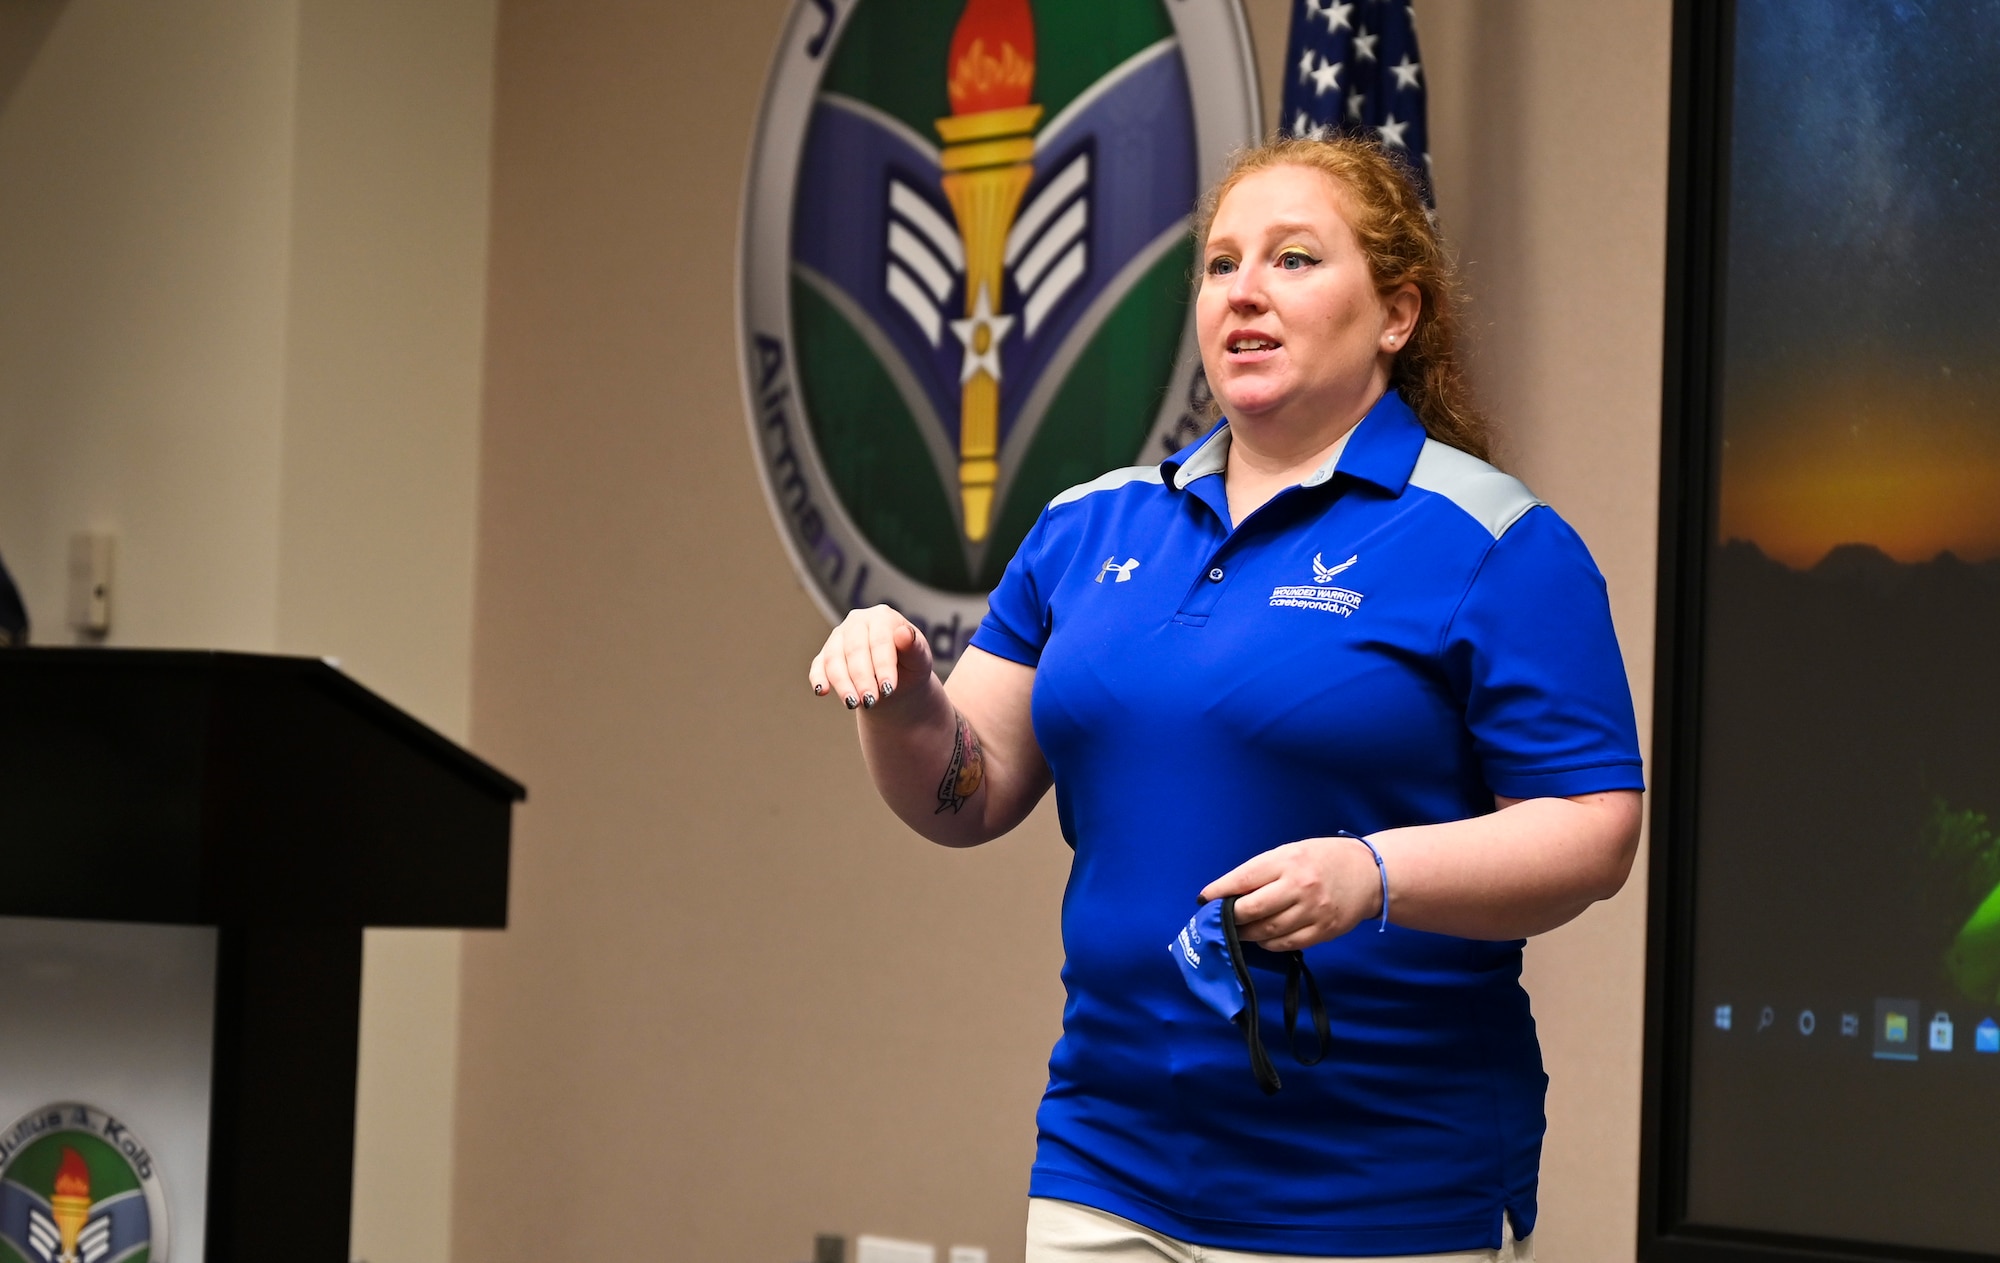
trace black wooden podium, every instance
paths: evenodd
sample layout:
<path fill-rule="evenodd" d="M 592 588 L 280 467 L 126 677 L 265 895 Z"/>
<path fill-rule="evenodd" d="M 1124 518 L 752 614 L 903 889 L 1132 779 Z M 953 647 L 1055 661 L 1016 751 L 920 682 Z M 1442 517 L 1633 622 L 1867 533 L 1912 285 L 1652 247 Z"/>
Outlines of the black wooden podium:
<path fill-rule="evenodd" d="M 212 652 L 26 649 L 0 655 L 0 916 L 216 927 L 213 1056 L 207 1152 L 205 1260 L 224 1263 L 276 1255 L 346 1263 L 350 1216 L 363 927 L 503 927 L 506 919 L 511 810 L 524 788 L 320 660 Z"/>

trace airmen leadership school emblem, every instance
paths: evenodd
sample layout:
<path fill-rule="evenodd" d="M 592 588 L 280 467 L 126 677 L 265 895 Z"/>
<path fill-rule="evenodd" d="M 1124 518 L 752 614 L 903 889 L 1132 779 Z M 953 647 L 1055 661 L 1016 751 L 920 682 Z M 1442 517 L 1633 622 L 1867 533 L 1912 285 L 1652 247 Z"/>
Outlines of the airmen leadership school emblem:
<path fill-rule="evenodd" d="M 30 1112 L 0 1134 L 0 1263 L 167 1263 L 169 1211 L 152 1153 L 122 1120 L 90 1105 L 58 1102 Z"/>
<path fill-rule="evenodd" d="M 928 634 L 941 669 L 948 669 L 986 609 L 986 597 L 1045 503 L 1062 490 L 1116 467 L 1159 460 L 1200 432 L 1207 393 L 1192 332 L 1190 212 L 1201 189 L 1261 127 L 1247 30 L 1236 0 L 799 0 L 787 22 L 767 88 L 748 171 L 739 269 L 741 352 L 749 427 L 775 520 L 808 590 L 830 620 L 876 602 L 896 606 Z"/>

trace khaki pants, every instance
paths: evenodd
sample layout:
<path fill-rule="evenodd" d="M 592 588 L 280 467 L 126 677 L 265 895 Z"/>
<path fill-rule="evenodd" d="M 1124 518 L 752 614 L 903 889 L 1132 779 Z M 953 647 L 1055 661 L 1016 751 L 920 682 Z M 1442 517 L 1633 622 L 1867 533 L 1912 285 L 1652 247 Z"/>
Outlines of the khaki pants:
<path fill-rule="evenodd" d="M 1503 1227 L 1503 1243 L 1499 1250 L 1483 1249 L 1450 1253 L 1358 1259 L 1310 1258 L 1306 1256 L 1251 1253 L 1199 1246 L 1176 1240 L 1118 1216 L 1071 1202 L 1046 1198 L 1030 1198 L 1027 1231 L 1026 1263 L 1533 1263 L 1533 1237 L 1513 1242 L 1510 1227 Z"/>

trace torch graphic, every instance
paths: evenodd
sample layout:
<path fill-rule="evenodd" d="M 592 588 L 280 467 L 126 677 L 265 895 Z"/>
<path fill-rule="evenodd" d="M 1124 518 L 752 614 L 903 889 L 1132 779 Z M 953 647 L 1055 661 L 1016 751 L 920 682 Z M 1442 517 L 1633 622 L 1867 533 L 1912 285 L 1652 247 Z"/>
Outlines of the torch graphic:
<path fill-rule="evenodd" d="M 956 27 L 949 58 L 948 91 L 953 114 L 935 123 L 942 142 L 942 187 L 953 208 L 966 254 L 965 319 L 951 322 L 965 348 L 961 374 L 960 489 L 966 538 L 978 542 L 988 535 L 998 474 L 999 346 L 1014 320 L 1001 312 L 1005 241 L 1033 172 L 1034 132 L 1043 108 L 1029 103 L 1034 81 L 1034 26 L 1028 0 L 968 0 Z"/>
<path fill-rule="evenodd" d="M 65 1146 L 63 1151 L 50 1202 L 51 1217 L 56 1225 L 61 1241 L 61 1263 L 76 1263 L 78 1239 L 87 1222 L 91 1204 L 89 1168 L 76 1149 Z"/>

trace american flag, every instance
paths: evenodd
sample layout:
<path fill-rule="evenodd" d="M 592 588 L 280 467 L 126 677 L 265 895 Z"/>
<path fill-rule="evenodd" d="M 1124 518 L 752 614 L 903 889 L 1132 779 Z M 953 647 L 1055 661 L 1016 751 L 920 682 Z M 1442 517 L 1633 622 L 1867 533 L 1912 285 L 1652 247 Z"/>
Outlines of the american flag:
<path fill-rule="evenodd" d="M 1291 135 L 1342 133 L 1372 138 L 1411 165 L 1427 204 L 1432 203 L 1426 116 L 1426 90 L 1418 49 L 1413 6 L 1400 0 L 1295 0 L 1290 28 L 1280 130 Z"/>

